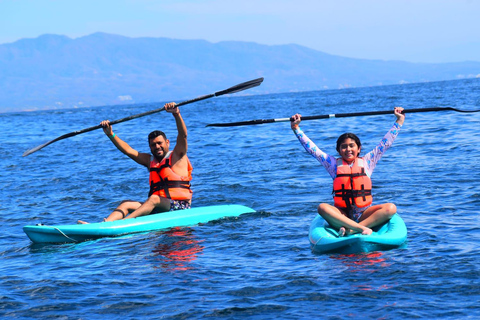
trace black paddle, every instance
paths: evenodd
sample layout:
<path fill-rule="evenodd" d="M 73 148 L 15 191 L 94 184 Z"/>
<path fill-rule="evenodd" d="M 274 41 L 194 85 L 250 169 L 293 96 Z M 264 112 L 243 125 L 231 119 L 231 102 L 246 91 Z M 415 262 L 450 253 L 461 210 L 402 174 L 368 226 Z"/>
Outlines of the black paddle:
<path fill-rule="evenodd" d="M 258 86 L 263 82 L 264 78 L 263 77 L 242 83 L 221 91 L 216 92 L 212 94 L 202 96 L 176 104 L 177 106 L 181 106 L 195 102 L 227 94 L 230 94 L 249 89 Z M 57 141 L 95 130 L 101 128 L 101 125 L 96 125 L 98 126 L 91 127 L 77 131 L 65 134 L 50 141 L 29 150 L 23 153 L 23 156 L 27 156 Z M 149 115 L 163 111 L 166 108 L 162 107 L 162 108 L 157 109 L 123 118 L 118 120 L 111 121 L 110 124 L 112 125 L 127 121 Z"/>
<path fill-rule="evenodd" d="M 393 111 L 389 110 L 390 111 L 373 111 L 369 112 L 349 113 L 334 114 L 311 116 L 302 116 L 300 120 L 311 120 L 333 118 L 340 118 L 362 116 L 380 115 L 389 114 L 393 114 Z M 207 127 L 228 127 L 233 126 L 254 125 L 267 123 L 280 122 L 286 122 L 291 121 L 291 118 L 279 118 L 275 119 L 261 119 L 229 123 L 220 123 L 208 124 Z M 436 111 L 453 111 L 467 113 L 480 112 L 480 110 L 476 110 L 470 111 L 461 110 L 450 107 L 435 107 L 433 108 L 427 108 L 413 109 L 403 110 L 402 114 L 403 113 L 429 112 Z"/>

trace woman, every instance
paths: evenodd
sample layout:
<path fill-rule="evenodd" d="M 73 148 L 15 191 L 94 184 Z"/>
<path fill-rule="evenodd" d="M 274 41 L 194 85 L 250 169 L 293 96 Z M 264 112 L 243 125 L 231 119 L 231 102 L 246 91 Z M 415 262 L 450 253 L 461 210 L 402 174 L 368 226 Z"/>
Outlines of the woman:
<path fill-rule="evenodd" d="M 351 133 L 346 133 L 340 136 L 337 141 L 337 148 L 340 158 L 336 158 L 323 152 L 310 140 L 300 128 L 301 115 L 297 114 L 291 117 L 291 128 L 305 149 L 323 165 L 329 173 L 334 181 L 334 206 L 322 202 L 318 207 L 318 213 L 333 227 L 339 230 L 339 235 L 342 236 L 354 233 L 361 233 L 365 235 L 370 235 L 373 227 L 380 225 L 389 220 L 396 212 L 396 206 L 392 203 L 372 205 L 371 184 L 370 178 L 377 163 L 385 152 L 393 143 L 405 119 L 402 107 L 394 107 L 394 113 L 397 119 L 395 123 L 382 140 L 373 150 L 360 158 L 361 143 L 357 136 Z"/>

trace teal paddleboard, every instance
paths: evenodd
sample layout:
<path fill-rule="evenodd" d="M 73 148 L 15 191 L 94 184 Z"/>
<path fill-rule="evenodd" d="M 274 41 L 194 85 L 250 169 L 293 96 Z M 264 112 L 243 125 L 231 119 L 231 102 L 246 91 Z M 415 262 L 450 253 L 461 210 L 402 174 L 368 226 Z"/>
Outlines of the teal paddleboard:
<path fill-rule="evenodd" d="M 175 227 L 190 226 L 227 217 L 235 217 L 245 213 L 255 212 L 256 211 L 246 206 L 238 205 L 215 205 L 161 213 L 144 216 L 137 218 L 107 222 L 85 224 L 63 225 L 50 226 L 46 225 L 36 225 L 24 226 L 23 229 L 32 242 L 37 243 L 58 243 L 79 242 L 96 239 L 104 237 L 115 237 L 133 233 L 138 233 L 171 228 Z"/>
<path fill-rule="evenodd" d="M 396 213 L 388 222 L 373 229 L 373 233 L 370 235 L 355 234 L 347 236 L 339 237 L 338 232 L 327 223 L 322 217 L 318 216 L 312 221 L 309 231 L 309 239 L 312 251 L 319 253 L 340 253 L 344 254 L 363 253 L 387 250 L 400 247 L 405 244 L 407 237 L 407 228 L 402 218 Z"/>

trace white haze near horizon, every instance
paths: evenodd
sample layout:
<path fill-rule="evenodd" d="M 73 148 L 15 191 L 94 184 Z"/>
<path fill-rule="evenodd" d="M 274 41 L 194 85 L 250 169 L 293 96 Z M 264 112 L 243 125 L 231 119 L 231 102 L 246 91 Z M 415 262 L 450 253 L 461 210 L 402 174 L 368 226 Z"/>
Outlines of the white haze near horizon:
<path fill-rule="evenodd" d="M 363 59 L 400 60 L 415 62 L 455 62 L 469 60 L 480 61 L 480 18 L 480 0 L 348 0 L 241 0 L 237 1 L 223 0 L 105 0 L 101 1 L 83 0 L 60 1 L 56 0 L 0 0 L 0 44 L 10 43 L 23 38 L 34 38 L 44 34 L 59 34 L 75 38 L 98 32 L 103 32 L 132 37 L 163 37 L 179 39 L 203 39 L 211 42 L 228 41 L 246 41 L 269 45 L 288 44 L 294 43 L 331 54 Z"/>

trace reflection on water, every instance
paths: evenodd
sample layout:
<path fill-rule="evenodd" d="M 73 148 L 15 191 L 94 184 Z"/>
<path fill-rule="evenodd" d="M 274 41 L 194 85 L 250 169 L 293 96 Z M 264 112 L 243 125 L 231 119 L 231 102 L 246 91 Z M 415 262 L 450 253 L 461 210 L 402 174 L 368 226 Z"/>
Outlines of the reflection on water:
<path fill-rule="evenodd" d="M 382 275 L 386 273 L 392 264 L 385 255 L 384 252 L 370 252 L 372 253 L 352 254 L 332 255 L 330 258 L 341 262 L 342 265 L 346 267 L 342 272 L 344 276 L 344 282 L 348 284 L 349 290 L 361 295 L 361 292 L 372 291 L 378 292 L 391 289 L 393 284 L 389 281 L 380 280 Z M 362 281 L 358 281 L 359 274 L 363 279 Z"/>
<path fill-rule="evenodd" d="M 341 261 L 345 266 L 347 266 L 350 272 L 376 272 L 378 269 L 369 267 L 387 267 L 391 264 L 383 257 L 384 253 L 382 252 L 371 252 L 373 253 L 352 254 L 332 255 L 331 258 Z"/>
<path fill-rule="evenodd" d="M 195 206 L 218 204 L 245 204 L 258 212 L 238 220 L 234 219 L 199 226 L 89 241 L 77 244 L 33 245 L 22 230 L 22 226 L 39 223 L 70 224 L 80 217 L 94 221 L 114 209 L 122 198 L 143 199 L 148 191 L 147 173 L 120 154 L 100 130 L 59 142 L 29 157 L 20 157 L 24 151 L 61 134 L 93 125 L 106 118 L 116 119 L 144 111 L 134 107 L 104 107 L 55 112 L 18 113 L 1 116 L 0 175 L 2 233 L 0 237 L 0 314 L 13 318 L 39 318 L 92 319 L 115 318 L 144 319 L 194 319 L 212 317 L 234 319 L 341 319 L 437 319 L 480 318 L 477 299 L 479 295 L 480 190 L 475 169 L 479 166 L 480 114 L 440 113 L 410 114 L 398 139 L 376 168 L 374 181 L 376 202 L 395 202 L 408 228 L 408 248 L 363 254 L 341 255 L 312 253 L 308 241 L 308 229 L 319 203 L 331 201 L 331 179 L 325 171 L 299 144 L 287 123 L 234 128 L 205 128 L 206 123 L 248 120 L 253 109 L 257 118 L 287 117 L 297 112 L 306 115 L 383 110 L 399 105 L 409 108 L 443 106 L 480 108 L 480 80 L 432 83 L 218 99 L 182 109 L 189 131 L 189 153 L 195 168 L 194 186 Z M 326 152 L 334 153 L 337 135 L 346 131 L 359 133 L 366 149 L 373 148 L 393 124 L 394 115 L 304 122 L 303 129 Z M 116 133 L 141 152 L 149 152 L 146 135 L 157 128 L 171 135 L 176 132 L 175 122 L 165 114 L 116 125 Z"/>
<path fill-rule="evenodd" d="M 174 228 L 161 234 L 165 236 L 160 238 L 159 242 L 155 247 L 153 251 L 154 255 L 157 259 L 161 268 L 172 271 L 183 271 L 193 269 L 192 262 L 197 259 L 198 255 L 202 253 L 204 247 L 199 244 L 204 240 L 196 240 L 192 228 Z"/>

